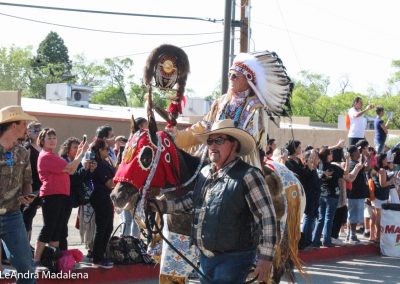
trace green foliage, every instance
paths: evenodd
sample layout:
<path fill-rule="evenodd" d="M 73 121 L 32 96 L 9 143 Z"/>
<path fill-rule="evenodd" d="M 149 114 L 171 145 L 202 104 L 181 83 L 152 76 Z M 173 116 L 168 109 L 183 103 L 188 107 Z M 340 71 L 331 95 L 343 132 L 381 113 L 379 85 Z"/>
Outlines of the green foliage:
<path fill-rule="evenodd" d="M 113 86 L 109 86 L 104 89 L 95 93 L 91 98 L 91 103 L 98 104 L 113 105 L 126 106 L 126 102 L 127 100 L 125 96 L 125 92 L 121 88 Z"/>
<path fill-rule="evenodd" d="M 131 85 L 131 86 L 129 94 L 129 105 L 133 107 L 144 107 L 145 100 L 144 96 L 146 92 L 146 89 L 135 83 Z"/>
<path fill-rule="evenodd" d="M 75 78 L 75 82 L 78 84 L 90 86 L 97 89 L 101 88 L 104 84 L 105 79 L 104 77 L 107 72 L 106 68 L 102 65 L 91 62 L 89 63 L 84 55 L 80 54 L 75 56 L 74 57 L 72 68 L 72 72 Z"/>
<path fill-rule="evenodd" d="M 63 39 L 55 32 L 50 32 L 46 37 L 39 45 L 36 56 L 31 61 L 32 72 L 30 88 L 33 95 L 38 98 L 45 98 L 45 92 L 46 84 L 52 83 L 69 82 L 74 82 L 73 78 L 71 74 L 72 65 L 69 59 L 68 50 L 64 43 Z"/>
<path fill-rule="evenodd" d="M 31 48 L 20 48 L 13 46 L 9 48 L 0 48 L 0 90 L 26 90 L 29 86 L 29 82 L 30 62 L 32 55 Z"/>

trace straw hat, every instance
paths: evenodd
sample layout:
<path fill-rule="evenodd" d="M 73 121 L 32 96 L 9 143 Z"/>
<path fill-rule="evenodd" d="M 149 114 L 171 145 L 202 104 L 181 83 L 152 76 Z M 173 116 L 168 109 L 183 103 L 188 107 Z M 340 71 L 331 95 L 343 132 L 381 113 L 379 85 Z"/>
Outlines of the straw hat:
<path fill-rule="evenodd" d="M 230 119 L 224 119 L 226 120 L 215 121 L 210 131 L 200 134 L 194 134 L 202 143 L 206 143 L 206 141 L 210 135 L 215 134 L 222 134 L 229 135 L 233 137 L 238 140 L 241 146 L 240 151 L 238 154 L 242 156 L 246 155 L 252 152 L 256 147 L 256 143 L 253 137 L 247 132 L 241 129 L 234 126 L 234 121 Z"/>
<path fill-rule="evenodd" d="M 38 121 L 35 117 L 28 114 L 24 112 L 21 106 L 15 105 L 11 105 L 0 109 L 0 124 L 17 121 Z"/>

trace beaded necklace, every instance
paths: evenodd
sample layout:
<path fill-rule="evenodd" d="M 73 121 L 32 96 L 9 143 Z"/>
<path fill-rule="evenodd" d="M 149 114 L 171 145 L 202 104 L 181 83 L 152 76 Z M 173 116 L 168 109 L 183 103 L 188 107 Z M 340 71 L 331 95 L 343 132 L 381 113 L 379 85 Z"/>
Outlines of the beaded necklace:
<path fill-rule="evenodd" d="M 236 94 L 236 98 L 230 102 L 228 102 L 225 106 L 225 108 L 221 114 L 220 119 L 220 120 L 227 119 L 232 119 L 234 122 L 235 127 L 239 127 L 239 120 L 242 112 L 246 103 L 250 90 L 245 90 L 247 91 L 241 92 Z"/>

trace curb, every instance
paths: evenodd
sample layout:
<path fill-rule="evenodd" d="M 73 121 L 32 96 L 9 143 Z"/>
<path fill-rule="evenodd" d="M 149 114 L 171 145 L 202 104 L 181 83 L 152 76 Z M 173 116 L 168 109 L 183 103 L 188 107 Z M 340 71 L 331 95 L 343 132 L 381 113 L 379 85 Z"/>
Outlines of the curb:
<path fill-rule="evenodd" d="M 380 255 L 380 248 L 378 245 L 368 244 L 360 244 L 356 245 L 353 245 L 325 248 L 314 249 L 309 251 L 300 251 L 299 254 L 301 260 L 306 264 L 311 263 L 326 261 L 330 261 L 340 259 L 344 259 L 354 257 L 370 255 Z"/>
<path fill-rule="evenodd" d="M 132 265 L 121 265 L 115 266 L 111 269 L 91 268 L 76 269 L 69 275 L 67 274 L 56 279 L 46 278 L 48 279 L 37 279 L 37 284 L 53 284 L 61 282 L 62 284 L 79 283 L 97 284 L 106 283 L 119 283 L 124 282 L 135 283 L 139 283 L 143 281 L 158 280 L 159 276 L 159 265 L 153 265 L 136 264 Z M 16 283 L 15 279 L 4 280 L 6 279 L 0 279 L 0 284 L 7 284 Z M 71 274 L 78 275 L 75 279 L 72 279 Z M 40 272 L 38 274 L 40 277 L 44 274 Z M 87 275 L 82 277 L 81 275 Z"/>
<path fill-rule="evenodd" d="M 154 266 L 141 264 L 136 264 L 134 265 L 121 265 L 115 266 L 111 269 L 91 268 L 84 268 L 73 271 L 73 273 L 83 273 L 87 275 L 87 278 L 73 279 L 62 278 L 56 279 L 38 279 L 37 284 L 53 284 L 61 281 L 62 284 L 79 283 L 115 283 L 122 282 L 139 283 L 142 281 L 158 280 L 159 270 L 159 265 Z M 380 255 L 380 250 L 379 246 L 370 244 L 359 244 L 357 245 L 352 245 L 328 248 L 318 248 L 307 251 L 300 251 L 299 255 L 304 264 L 336 260 L 369 255 Z M 15 280 L 8 280 L 0 279 L 1 284 L 15 283 Z"/>

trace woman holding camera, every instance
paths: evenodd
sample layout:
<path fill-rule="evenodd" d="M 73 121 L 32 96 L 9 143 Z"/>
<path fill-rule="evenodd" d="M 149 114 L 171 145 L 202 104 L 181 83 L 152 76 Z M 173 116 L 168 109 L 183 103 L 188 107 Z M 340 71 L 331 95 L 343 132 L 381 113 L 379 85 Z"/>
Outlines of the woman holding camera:
<path fill-rule="evenodd" d="M 68 234 L 68 222 L 71 215 L 72 209 L 84 204 L 85 200 L 83 184 L 90 176 L 89 172 L 93 172 L 96 166 L 96 163 L 91 163 L 87 160 L 85 160 L 83 165 L 79 162 L 76 172 L 70 175 L 70 194 L 67 200 L 66 216 L 66 220 L 65 225 L 61 233 L 60 242 L 59 246 L 60 250 L 68 250 L 68 244 L 67 240 Z M 79 147 L 80 143 L 79 139 L 75 137 L 71 137 L 64 141 L 60 148 L 59 154 L 65 161 L 69 163 L 75 160 Z"/>
<path fill-rule="evenodd" d="M 57 138 L 55 130 L 50 128 L 45 128 L 39 133 L 38 140 L 39 144 L 42 149 L 39 155 L 38 162 L 38 169 L 39 177 L 42 183 L 40 190 L 40 196 L 43 201 L 42 207 L 43 219 L 44 224 L 38 238 L 34 257 L 35 265 L 39 267 L 41 257 L 45 247 L 46 243 L 54 247 L 59 247 L 59 243 L 62 231 L 67 221 L 66 216 L 67 205 L 70 192 L 70 182 L 69 175 L 74 173 L 80 163 L 81 157 L 87 147 L 86 143 L 80 143 L 74 160 L 69 163 L 57 155 L 55 151 L 57 146 Z"/>
<path fill-rule="evenodd" d="M 108 154 L 108 146 L 103 139 L 98 139 L 91 145 L 91 152 L 94 153 L 95 159 L 97 163 L 97 167 L 94 171 L 92 177 L 94 188 L 94 190 L 90 198 L 90 202 L 94 210 L 95 214 L 96 229 L 93 250 L 93 263 L 103 268 L 112 268 L 114 264 L 105 258 L 105 253 L 107 245 L 113 229 L 113 213 L 114 211 L 112 202 L 110 196 L 112 188 L 114 187 L 113 178 L 115 174 L 115 169 L 107 162 Z"/>

